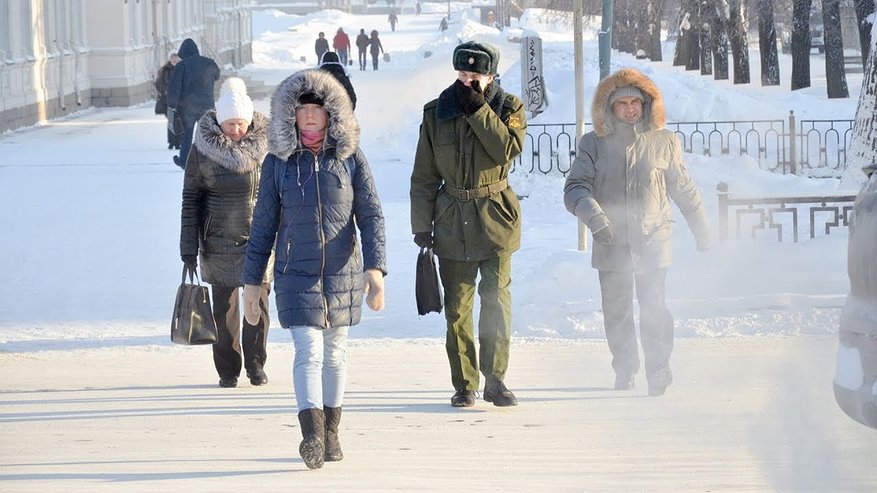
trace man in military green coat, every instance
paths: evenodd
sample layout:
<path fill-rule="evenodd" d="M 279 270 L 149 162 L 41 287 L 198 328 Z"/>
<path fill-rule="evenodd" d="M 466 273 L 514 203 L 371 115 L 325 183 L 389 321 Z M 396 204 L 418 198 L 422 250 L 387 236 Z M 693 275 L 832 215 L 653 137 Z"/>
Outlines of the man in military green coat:
<path fill-rule="evenodd" d="M 508 365 L 511 328 L 511 254 L 520 247 L 520 203 L 507 181 L 512 160 L 522 152 L 526 130 L 525 114 L 522 103 L 516 96 L 506 93 L 494 80 L 498 69 L 499 51 L 487 43 L 467 42 L 455 47 L 452 66 L 458 71 L 456 80 L 434 100 L 425 105 L 410 187 L 411 219 L 414 242 L 422 248 L 433 248 L 439 259 L 439 271 L 444 290 L 447 327 L 446 346 L 455 393 L 450 401 L 454 407 L 474 406 L 475 391 L 479 388 L 479 368 L 485 379 L 483 398 L 497 406 L 517 406 L 516 396 L 503 384 Z M 481 306 L 478 325 L 479 351 L 476 356 L 473 315 L 476 278 L 479 274 L 478 291 Z"/>

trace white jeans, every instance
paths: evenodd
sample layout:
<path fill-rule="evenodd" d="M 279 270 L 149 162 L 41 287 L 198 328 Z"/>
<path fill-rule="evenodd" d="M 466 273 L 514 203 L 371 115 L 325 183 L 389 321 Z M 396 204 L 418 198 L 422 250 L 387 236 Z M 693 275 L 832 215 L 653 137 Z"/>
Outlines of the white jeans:
<path fill-rule="evenodd" d="M 293 368 L 293 379 L 296 401 L 299 412 L 311 408 L 323 409 L 323 407 L 341 407 L 346 384 L 347 374 L 346 343 L 349 327 L 345 326 L 325 329 L 311 327 L 297 326 L 289 329 L 292 335 L 295 349 Z"/>

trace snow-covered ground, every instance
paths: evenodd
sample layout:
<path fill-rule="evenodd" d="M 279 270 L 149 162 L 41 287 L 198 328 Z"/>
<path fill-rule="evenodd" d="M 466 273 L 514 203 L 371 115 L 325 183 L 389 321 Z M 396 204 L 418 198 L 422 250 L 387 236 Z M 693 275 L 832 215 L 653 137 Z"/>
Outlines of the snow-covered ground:
<path fill-rule="evenodd" d="M 762 237 L 718 243 L 708 253 L 696 253 L 693 238 L 680 217 L 674 235 L 675 258 L 668 277 L 668 301 L 676 319 L 680 350 L 703 351 L 723 361 L 720 378 L 685 388 L 684 379 L 716 374 L 707 357 L 677 356 L 684 368 L 658 410 L 649 408 L 656 399 L 637 402 L 637 413 L 622 411 L 628 400 L 610 392 L 582 397 L 582 387 L 607 385 L 609 374 L 596 272 L 590 268 L 590 253 L 576 251 L 576 221 L 562 206 L 562 176 L 516 176 L 515 188 L 526 192 L 522 249 L 513 257 L 513 349 L 509 380 L 526 381 L 518 427 L 542 427 L 559 415 L 588 425 L 572 433 L 582 450 L 599 441 L 601 452 L 621 454 L 598 472 L 604 480 L 588 483 L 569 471 L 595 468 L 588 453 L 558 457 L 558 468 L 543 476 L 536 469 L 524 484 L 491 486 L 491 477 L 504 474 L 504 463 L 488 462 L 493 469 L 460 468 L 471 475 L 446 484 L 486 491 L 552 489 L 551 475 L 567 470 L 553 491 L 657 490 L 870 491 L 877 489 L 877 475 L 859 455 L 877 457 L 873 432 L 848 420 L 834 405 L 831 391 L 839 314 L 847 292 L 845 228 L 809 238 L 806 224 L 798 244 Z M 41 436 L 30 451 L 24 433 L 50 392 L 96 387 L 99 392 L 125 385 L 111 368 L 130 373 L 132 400 L 156 386 L 184 399 L 218 398 L 207 348 L 174 348 L 168 338 L 169 317 L 182 266 L 178 254 L 181 172 L 171 162 L 172 151 L 165 150 L 164 121 L 146 104 L 131 108 L 89 109 L 73 116 L 0 136 L 0 256 L 6 279 L 0 286 L 0 366 L 3 370 L 0 462 L 21 465 L 15 453 L 29 449 L 28 464 L 53 461 L 51 437 Z M 254 62 L 240 72 L 271 85 L 314 62 L 313 42 L 319 30 L 331 35 L 340 25 L 351 35 L 376 28 L 391 59 L 375 71 L 350 70 L 357 96 L 363 148 L 375 174 L 387 221 L 389 271 L 385 312 L 364 311 L 363 323 L 350 332 L 355 355 L 349 392 L 356 397 L 350 425 L 359 436 L 348 455 L 361 461 L 346 489 L 379 491 L 411 485 L 402 481 L 382 489 L 380 472 L 403 448 L 363 459 L 363 452 L 388 429 L 395 438 L 398 414 L 414 413 L 414 426 L 448 431 L 424 437 L 426 448 L 445 443 L 462 462 L 478 462 L 467 442 L 505 434 L 525 442 L 533 438 L 518 429 L 488 427 L 513 413 L 455 414 L 448 409 L 443 315 L 417 316 L 413 294 L 415 249 L 409 229 L 408 183 L 422 106 L 454 80 L 450 52 L 460 40 L 477 39 L 500 47 L 503 87 L 520 93 L 519 45 L 505 40 L 523 28 L 542 35 L 549 108 L 530 123 L 571 122 L 575 120 L 571 24 L 527 10 L 519 26 L 502 32 L 473 22 L 474 12 L 455 9 L 449 31 L 439 32 L 438 23 L 448 4 L 425 2 L 422 16 L 403 15 L 392 33 L 385 15 L 355 16 L 332 10 L 298 17 L 267 10 L 254 13 Z M 669 121 L 783 119 L 791 111 L 808 118 L 853 118 L 861 76 L 849 76 L 850 99 L 826 100 L 823 57 L 813 54 L 813 88 L 789 91 L 790 57 L 781 54 L 782 87 L 722 83 L 664 62 L 654 63 L 615 53 L 612 67 L 634 66 L 652 77 L 665 94 Z M 740 194 L 798 195 L 836 192 L 836 182 L 770 174 L 749 158 L 686 156 L 690 171 L 701 190 L 717 241 L 717 182 L 724 181 Z M 290 336 L 280 329 L 270 332 L 268 392 L 246 389 L 264 399 L 282 399 L 284 410 L 263 414 L 251 408 L 243 439 L 252 427 L 284 431 L 289 457 L 297 457 L 295 434 L 285 427 L 295 422 L 288 375 Z M 665 471 L 652 470 L 657 482 L 612 483 L 609 471 L 643 466 L 663 454 L 659 440 L 637 448 L 641 435 L 622 432 L 625 448 L 610 446 L 626 418 L 637 419 L 636 430 L 664 435 L 675 450 L 691 446 L 700 452 L 673 456 Z M 713 430 L 729 441 L 720 413 L 744 408 L 743 439 L 703 450 L 698 444 Z M 804 466 L 772 469 L 776 454 L 806 453 L 816 469 L 841 453 L 847 462 L 821 476 Z M 586 27 L 586 108 L 598 81 L 596 23 Z M 155 490 L 128 483 L 125 491 L 183 491 L 167 479 L 200 485 L 200 491 L 220 491 L 183 472 L 156 477 Z M 425 409 L 406 401 L 383 409 L 368 397 L 391 400 L 394 390 L 411 392 L 425 384 Z M 8 479 L 18 487 L 42 477 L 0 465 L 0 491 Z M 757 417 L 778 393 L 785 394 L 806 390 L 762 422 Z M 703 393 L 709 393 L 715 416 L 694 418 L 691 434 L 681 413 L 704 407 Z M 524 411 L 540 393 L 540 381 L 570 387 L 550 389 L 552 406 Z M 442 490 L 443 483 L 430 484 L 429 457 L 416 464 L 423 489 Z M 146 440 L 111 447 L 129 458 L 148 448 Z M 93 485 L 109 461 L 70 477 Z M 247 475 L 246 463 L 224 472 L 222 462 L 209 466 L 220 476 Z M 101 425 L 73 420 L 72 426 L 87 426 L 96 441 L 116 439 L 101 433 Z M 518 444 L 501 440 L 513 467 L 528 467 L 513 451 Z M 236 414 L 241 403 L 230 401 L 202 413 Z M 146 453 L 133 476 L 144 479 L 154 454 Z M 731 460 L 744 477 L 720 473 L 723 459 Z M 200 446 L 225 448 L 225 438 L 201 437 Z M 161 427 L 177 421 L 152 423 L 162 440 L 176 440 Z M 650 428 L 649 418 L 674 419 L 670 427 Z M 752 80 L 759 81 L 758 52 L 752 51 Z M 600 426 L 601 414 L 616 415 L 608 432 Z M 583 398 L 574 415 L 556 409 Z M 516 372 L 546 371 L 541 381 Z M 448 478 L 443 462 L 432 478 Z M 543 347 L 558 348 L 559 362 L 553 359 Z M 267 113 L 268 99 L 256 101 L 257 109 Z M 95 412 L 86 398 L 78 412 Z M 462 423 L 480 427 L 475 439 Z M 355 424 L 357 409 L 369 425 Z M 541 443 L 537 454 L 551 453 L 548 444 Z M 564 429 L 553 429 L 551 437 L 564 438 Z M 560 448 L 568 454 L 577 447 L 567 443 Z M 161 365 L 150 367 L 150 353 Z M 195 406 L 186 416 L 202 414 Z"/>

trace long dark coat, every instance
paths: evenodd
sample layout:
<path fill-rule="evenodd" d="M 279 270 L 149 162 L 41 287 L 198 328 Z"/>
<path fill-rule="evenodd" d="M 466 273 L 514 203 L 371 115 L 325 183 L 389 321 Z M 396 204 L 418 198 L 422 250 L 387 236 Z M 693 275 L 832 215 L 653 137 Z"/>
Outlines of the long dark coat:
<path fill-rule="evenodd" d="M 250 235 L 250 227 L 256 200 L 263 159 L 267 153 L 267 118 L 257 111 L 246 135 L 237 144 L 224 136 L 215 115 L 215 110 L 210 110 L 198 121 L 198 130 L 185 172 L 183 185 L 180 248 L 181 255 L 200 255 L 201 276 L 209 284 L 228 287 L 240 286 L 245 253 Z"/>
<path fill-rule="evenodd" d="M 175 66 L 169 61 L 159 69 L 154 85 L 157 95 L 156 100 L 155 114 L 167 114 L 167 96 L 169 81 Z"/>
<path fill-rule="evenodd" d="M 264 162 L 257 204 L 244 266 L 243 283 L 258 284 L 263 277 L 272 247 L 276 245 L 275 280 L 276 303 L 282 327 L 306 326 L 323 328 L 356 325 L 360 320 L 363 295 L 363 272 L 372 268 L 387 273 L 384 219 L 374 180 L 365 157 L 358 147 L 359 129 L 347 93 L 332 75 L 322 70 L 305 70 L 291 76 L 281 83 L 272 97 L 269 133 L 269 153 Z M 295 111 L 300 95 L 311 92 L 322 98 L 329 117 L 324 147 L 317 156 L 301 145 L 296 124 Z"/>
<path fill-rule="evenodd" d="M 210 58 L 201 56 L 194 40 L 187 38 L 181 45 L 178 53 L 181 59 L 174 68 L 168 87 L 167 105 L 176 108 L 186 125 L 190 128 L 208 110 L 214 108 L 214 86 L 220 75 L 220 71 L 216 63 Z"/>
<path fill-rule="evenodd" d="M 526 130 L 525 110 L 517 96 L 505 93 L 496 83 L 491 83 L 485 92 L 486 103 L 469 117 L 464 114 L 451 86 L 443 91 L 438 98 L 425 105 L 410 185 L 411 224 L 413 233 L 433 231 L 435 240 L 435 252 L 439 257 L 462 261 L 479 261 L 512 253 L 519 248 L 521 229 L 520 204 L 514 191 L 509 187 L 490 196 L 463 201 L 453 196 L 446 188 L 473 189 L 497 183 L 507 178 L 514 158 L 522 152 Z"/>

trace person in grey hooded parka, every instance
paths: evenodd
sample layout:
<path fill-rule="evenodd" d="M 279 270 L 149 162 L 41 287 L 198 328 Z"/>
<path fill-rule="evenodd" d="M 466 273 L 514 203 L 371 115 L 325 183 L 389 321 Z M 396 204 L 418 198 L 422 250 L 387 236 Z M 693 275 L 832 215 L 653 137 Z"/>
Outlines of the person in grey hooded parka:
<path fill-rule="evenodd" d="M 627 67 L 600 81 L 592 105 L 593 130 L 582 137 L 564 187 L 565 207 L 590 229 L 594 238 L 592 266 L 599 271 L 605 330 L 616 375 L 615 389 L 633 389 L 635 375 L 640 368 L 633 313 L 633 294 L 635 289 L 640 309 L 640 329 L 649 395 L 661 395 L 672 381 L 669 361 L 673 346 L 674 320 L 665 303 L 666 270 L 671 261 L 672 221 L 670 199 L 677 204 L 696 238 L 698 251 L 708 250 L 710 243 L 709 227 L 699 192 L 686 170 L 679 141 L 673 132 L 664 128 L 665 118 L 663 99 L 656 85 L 646 75 Z"/>
<path fill-rule="evenodd" d="M 276 303 L 281 326 L 290 330 L 294 344 L 293 381 L 302 437 L 299 452 L 308 468 L 321 468 L 324 461 L 337 461 L 343 458 L 338 435 L 347 372 L 346 343 L 349 327 L 360 323 L 363 296 L 372 310 L 383 310 L 383 277 L 386 273 L 384 217 L 371 171 L 359 145 L 359 129 L 348 94 L 337 80 L 327 71 L 310 69 L 295 73 L 279 85 L 272 98 L 268 142 L 270 151 L 263 164 L 262 177 L 243 271 L 245 314 L 252 323 L 259 319 L 259 284 L 266 269 L 272 247 L 276 244 L 275 281 Z"/>

